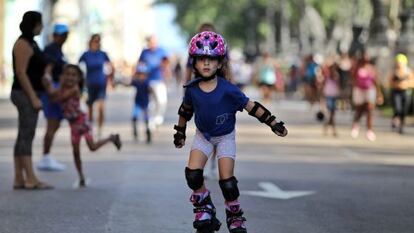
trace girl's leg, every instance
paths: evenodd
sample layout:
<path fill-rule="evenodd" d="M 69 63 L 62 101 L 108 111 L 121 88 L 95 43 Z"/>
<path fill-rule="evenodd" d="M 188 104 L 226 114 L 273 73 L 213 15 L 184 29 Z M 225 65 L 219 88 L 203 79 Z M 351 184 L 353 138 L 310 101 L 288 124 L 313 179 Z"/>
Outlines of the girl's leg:
<path fill-rule="evenodd" d="M 73 154 L 74 158 L 75 166 L 77 170 L 79 178 L 79 186 L 81 187 L 85 187 L 86 185 L 85 181 L 85 177 L 83 173 L 81 157 L 80 156 L 80 142 L 72 142 Z"/>
<path fill-rule="evenodd" d="M 336 137 L 337 137 L 336 125 L 335 122 L 335 111 L 330 111 L 330 119 L 329 121 L 332 128 L 333 136 Z"/>
<path fill-rule="evenodd" d="M 366 105 L 367 119 L 367 128 L 368 130 L 372 130 L 373 126 L 373 115 L 375 108 L 375 104 L 371 103 L 367 103 Z"/>
<path fill-rule="evenodd" d="M 98 136 L 101 136 L 103 126 L 104 122 L 104 110 L 105 112 L 104 105 L 104 99 L 100 99 L 97 101 L 98 115 Z"/>
<path fill-rule="evenodd" d="M 194 207 L 195 218 L 193 223 L 193 227 L 198 230 L 209 229 L 209 231 L 215 231 L 219 230 L 221 223 L 216 219 L 215 214 L 215 207 L 211 199 L 209 190 L 207 190 L 204 184 L 203 169 L 208 159 L 208 158 L 201 150 L 193 149 L 190 153 L 190 157 L 185 172 L 187 183 L 189 187 L 193 190 L 190 199 Z"/>
<path fill-rule="evenodd" d="M 133 108 L 132 117 L 132 124 L 134 139 L 137 140 L 138 140 L 138 135 L 137 122 L 141 113 L 141 110 L 139 106 L 135 103 Z"/>
<path fill-rule="evenodd" d="M 149 125 L 149 116 L 148 109 L 145 109 L 144 112 L 144 118 L 146 129 L 147 144 L 150 144 L 152 140 L 152 136 L 151 131 Z"/>
<path fill-rule="evenodd" d="M 239 233 L 243 233 L 247 232 L 245 224 L 246 219 L 243 216 L 243 212 L 240 206 L 240 202 L 238 200 L 239 194 L 239 190 L 237 184 L 238 182 L 234 175 L 234 165 L 235 163 L 234 158 L 227 157 L 223 157 L 218 160 L 220 179 L 219 183 L 225 200 L 226 212 L 226 218 L 227 226 L 230 232 L 231 233 L 235 232 Z"/>
<path fill-rule="evenodd" d="M 133 135 L 135 140 L 138 140 L 138 136 L 137 123 L 137 119 L 138 118 L 134 117 L 133 116 L 132 121 Z"/>
<path fill-rule="evenodd" d="M 227 157 L 223 157 L 218 160 L 219 174 L 220 180 L 223 180 L 228 179 L 234 176 L 234 169 L 235 161 L 231 158 Z"/>
<path fill-rule="evenodd" d="M 94 117 L 93 116 L 94 113 L 93 108 L 93 103 L 89 103 L 91 104 L 88 104 L 88 112 L 89 122 L 93 122 Z"/>
<path fill-rule="evenodd" d="M 187 170 L 189 171 L 197 171 L 202 173 L 202 169 L 203 170 L 208 159 L 208 155 L 207 157 L 202 151 L 196 150 L 191 150 L 189 160 L 187 165 L 186 174 L 187 182 L 190 188 L 192 188 L 195 193 L 201 193 L 207 191 L 205 187 L 204 182 L 202 178 L 202 174 L 201 173 L 201 177 L 197 174 L 194 172 L 190 175 L 187 175 Z M 197 178 L 193 177 L 191 176 L 197 176 Z M 200 180 L 201 178 L 202 182 L 201 184 Z"/>
<path fill-rule="evenodd" d="M 106 138 L 99 140 L 96 142 L 95 143 L 91 135 L 87 136 L 86 134 L 85 137 L 88 147 L 91 151 L 95 151 L 99 149 L 101 147 L 109 142 L 112 142 L 116 146 L 118 150 L 120 149 L 121 145 L 120 139 L 118 134 L 112 134 Z"/>
<path fill-rule="evenodd" d="M 400 99 L 396 91 L 392 89 L 391 94 L 392 105 L 393 111 L 393 115 L 391 123 L 392 129 L 394 129 L 399 126 L 400 122 L 399 122 L 400 104 Z"/>
<path fill-rule="evenodd" d="M 407 109 L 407 95 L 406 91 L 403 91 L 402 93 L 401 100 L 402 98 L 401 103 L 402 107 L 400 117 L 400 124 L 399 133 L 402 134 L 403 134 L 403 129 L 405 121 L 405 117 Z"/>
<path fill-rule="evenodd" d="M 353 122 L 352 126 L 351 135 L 353 138 L 357 138 L 359 134 L 359 122 L 364 110 L 364 104 L 360 104 L 355 106 L 355 110 Z"/>
<path fill-rule="evenodd" d="M 375 141 L 376 137 L 375 133 L 373 131 L 373 116 L 375 108 L 375 104 L 373 103 L 368 103 L 366 104 L 367 118 L 367 129 L 366 137 L 371 141 Z"/>

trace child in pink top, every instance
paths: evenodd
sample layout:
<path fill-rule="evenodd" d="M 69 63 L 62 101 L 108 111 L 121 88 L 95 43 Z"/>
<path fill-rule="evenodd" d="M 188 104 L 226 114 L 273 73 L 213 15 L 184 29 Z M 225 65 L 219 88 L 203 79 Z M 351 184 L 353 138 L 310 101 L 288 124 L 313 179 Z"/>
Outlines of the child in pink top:
<path fill-rule="evenodd" d="M 64 118 L 68 120 L 71 130 L 71 138 L 75 163 L 76 168 L 79 176 L 79 186 L 82 187 L 86 186 L 85 177 L 82 170 L 82 164 L 80 154 L 80 140 L 83 134 L 85 138 L 88 146 L 91 151 L 94 151 L 111 141 L 119 151 L 121 147 L 121 142 L 119 134 L 112 134 L 106 138 L 95 142 L 92 135 L 91 128 L 88 122 L 86 113 L 82 112 L 80 105 L 81 90 L 83 85 L 83 73 L 77 65 L 70 64 L 65 66 L 61 78 L 61 86 L 56 89 L 52 86 L 48 75 L 47 74 L 43 80 L 46 90 L 51 97 L 52 101 L 61 102 L 63 110 Z"/>
<path fill-rule="evenodd" d="M 323 85 L 323 94 L 325 99 L 326 105 L 327 111 L 328 109 L 329 116 L 327 120 L 324 125 L 324 134 L 326 134 L 329 126 L 331 126 L 333 135 L 335 138 L 337 135 L 335 124 L 335 120 L 336 102 L 338 98 L 340 93 L 339 80 L 339 75 L 337 71 L 337 64 L 333 63 L 325 66 L 322 72 L 324 78 Z"/>

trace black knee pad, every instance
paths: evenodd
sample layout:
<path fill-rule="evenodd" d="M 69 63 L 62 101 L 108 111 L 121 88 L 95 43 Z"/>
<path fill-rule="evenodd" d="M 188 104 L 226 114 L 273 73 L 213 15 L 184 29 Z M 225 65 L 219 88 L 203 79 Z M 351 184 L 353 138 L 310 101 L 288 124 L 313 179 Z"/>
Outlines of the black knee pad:
<path fill-rule="evenodd" d="M 239 196 L 239 190 L 237 185 L 238 181 L 237 180 L 234 176 L 224 180 L 220 180 L 219 183 L 221 189 L 224 197 L 226 201 L 232 201 L 236 200 Z"/>
<path fill-rule="evenodd" d="M 193 190 L 196 190 L 201 188 L 204 182 L 203 171 L 203 169 L 191 169 L 187 167 L 185 169 L 185 174 L 188 186 Z"/>

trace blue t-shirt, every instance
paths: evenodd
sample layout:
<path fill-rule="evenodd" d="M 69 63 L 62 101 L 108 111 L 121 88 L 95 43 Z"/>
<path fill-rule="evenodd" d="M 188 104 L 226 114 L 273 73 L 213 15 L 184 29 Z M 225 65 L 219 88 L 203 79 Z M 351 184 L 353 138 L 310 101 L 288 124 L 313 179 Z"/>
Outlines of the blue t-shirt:
<path fill-rule="evenodd" d="M 312 62 L 308 64 L 307 64 L 306 68 L 305 77 L 305 81 L 314 81 L 316 79 L 318 67 L 319 67 L 317 63 L 316 62 Z"/>
<path fill-rule="evenodd" d="M 83 53 L 79 60 L 79 62 L 85 62 L 87 70 L 86 79 L 88 87 L 89 86 L 105 86 L 107 81 L 106 75 L 104 73 L 104 65 L 105 63 L 110 61 L 110 60 L 106 53 L 100 50 L 96 51 L 90 51 L 90 50 L 84 53 Z"/>
<path fill-rule="evenodd" d="M 143 81 L 133 80 L 131 84 L 133 86 L 136 88 L 135 103 L 137 105 L 144 109 L 146 109 L 148 108 L 149 100 L 149 93 L 150 95 L 149 86 L 149 82 L 147 78 L 145 81 Z"/>
<path fill-rule="evenodd" d="M 201 131 L 207 140 L 208 140 L 212 137 L 225 135 L 231 133 L 234 129 L 236 120 L 235 116 L 237 111 L 243 111 L 243 109 L 248 103 L 249 99 L 239 88 L 223 78 L 218 78 L 218 82 L 216 88 L 212 91 L 207 93 L 201 90 L 197 82 L 195 82 L 186 88 L 185 94 L 183 102 L 188 105 L 192 106 L 194 110 L 196 127 Z"/>
<path fill-rule="evenodd" d="M 157 48 L 153 50 L 148 49 L 144 49 L 141 54 L 139 60 L 139 62 L 141 62 L 145 63 L 148 69 L 148 77 L 149 81 L 159 81 L 163 79 L 161 67 L 161 63 L 164 58 L 167 58 L 167 54 L 165 50 L 161 48 Z"/>
<path fill-rule="evenodd" d="M 45 47 L 44 52 L 46 59 L 47 63 L 51 63 L 53 64 L 52 77 L 54 82 L 59 82 L 59 78 L 63 71 L 63 68 L 67 61 L 62 51 L 62 47 L 58 44 L 53 42 L 51 43 Z"/>

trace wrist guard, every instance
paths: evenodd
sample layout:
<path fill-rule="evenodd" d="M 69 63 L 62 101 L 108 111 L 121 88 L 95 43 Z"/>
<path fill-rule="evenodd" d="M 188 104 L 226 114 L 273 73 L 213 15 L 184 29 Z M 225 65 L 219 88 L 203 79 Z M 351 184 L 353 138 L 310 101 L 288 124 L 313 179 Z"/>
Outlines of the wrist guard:
<path fill-rule="evenodd" d="M 273 126 L 271 126 L 271 130 L 275 133 L 283 134 L 285 130 L 284 122 L 282 121 L 281 121 L 277 123 Z"/>
<path fill-rule="evenodd" d="M 249 115 L 256 117 L 261 123 L 264 123 L 270 127 L 271 127 L 271 123 L 277 118 L 275 116 L 271 115 L 271 112 L 262 105 L 259 103 L 255 101 L 252 109 L 249 113 Z M 261 116 L 256 116 L 256 113 L 260 106 L 264 112 Z"/>
<path fill-rule="evenodd" d="M 183 102 L 180 106 L 178 111 L 178 115 L 179 115 L 185 119 L 186 121 L 190 121 L 193 115 L 193 108 L 190 106 L 186 106 Z"/>
<path fill-rule="evenodd" d="M 185 130 L 186 132 L 186 125 L 182 127 L 178 126 L 179 125 L 174 125 L 174 129 L 177 131 L 174 135 L 174 142 L 175 146 L 179 146 L 182 145 L 181 141 L 186 139 Z"/>

